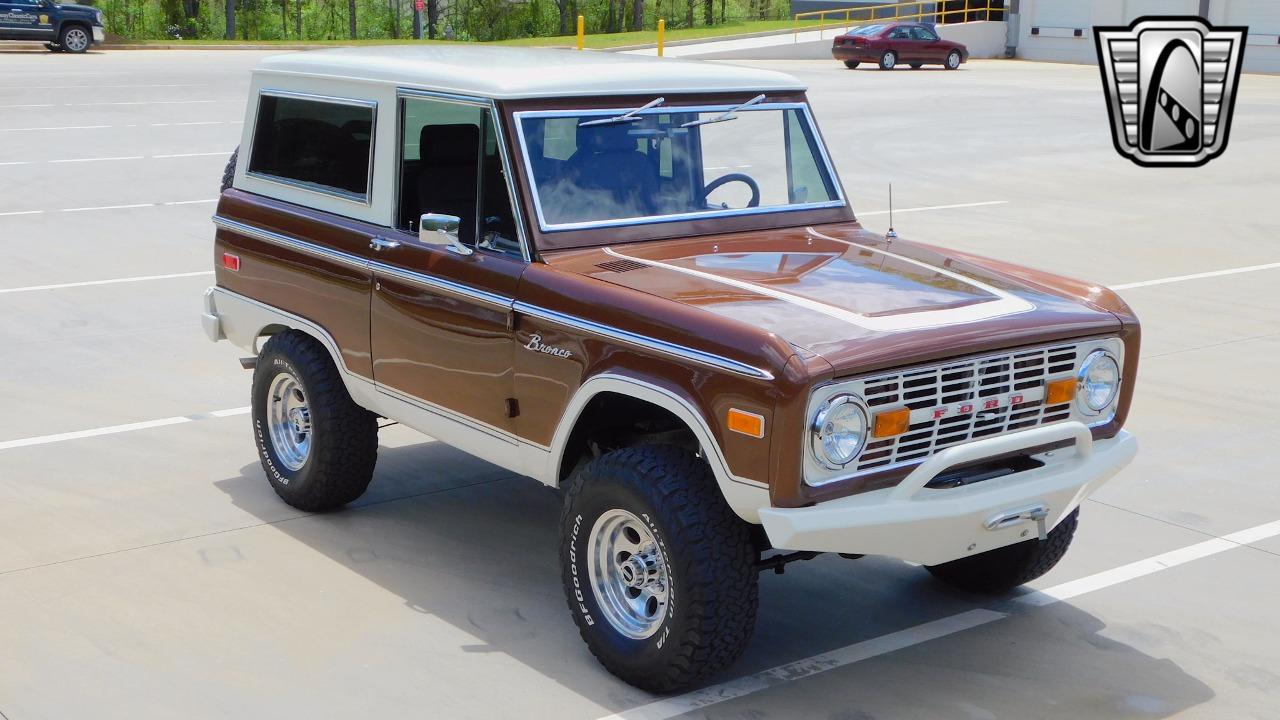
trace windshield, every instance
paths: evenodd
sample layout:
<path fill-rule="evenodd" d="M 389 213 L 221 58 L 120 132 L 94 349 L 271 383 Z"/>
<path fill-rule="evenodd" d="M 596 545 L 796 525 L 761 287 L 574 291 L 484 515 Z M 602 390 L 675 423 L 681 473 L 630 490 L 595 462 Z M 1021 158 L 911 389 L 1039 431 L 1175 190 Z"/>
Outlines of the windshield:
<path fill-rule="evenodd" d="M 516 113 L 529 174 L 534 184 L 539 220 L 543 231 L 697 218 L 711 213 L 740 214 L 844 206 L 804 104 L 740 104 L 710 107 L 630 109 L 599 111 L 547 111 Z"/>

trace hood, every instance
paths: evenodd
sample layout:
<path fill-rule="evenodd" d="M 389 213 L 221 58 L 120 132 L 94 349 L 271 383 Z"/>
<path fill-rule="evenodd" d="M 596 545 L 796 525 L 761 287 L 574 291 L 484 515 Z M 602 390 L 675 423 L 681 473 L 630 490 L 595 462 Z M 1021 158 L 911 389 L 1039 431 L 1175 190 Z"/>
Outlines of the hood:
<path fill-rule="evenodd" d="M 943 358 L 994 349 L 1120 330 L 1118 317 L 1079 298 L 1050 290 L 1054 283 L 1035 283 L 1035 273 L 1014 275 L 919 244 L 869 233 L 855 222 L 836 225 L 640 243 L 566 252 L 545 258 L 551 265 L 691 306 L 762 329 L 787 341 L 805 359 L 822 358 L 839 374 Z"/>

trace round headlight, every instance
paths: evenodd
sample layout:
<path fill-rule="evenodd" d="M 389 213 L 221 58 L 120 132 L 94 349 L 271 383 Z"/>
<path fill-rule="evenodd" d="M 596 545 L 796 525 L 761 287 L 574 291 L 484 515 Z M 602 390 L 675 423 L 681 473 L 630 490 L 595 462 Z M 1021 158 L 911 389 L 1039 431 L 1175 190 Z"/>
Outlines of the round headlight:
<path fill-rule="evenodd" d="M 1100 413 L 1110 406 L 1115 399 L 1119 389 L 1121 378 L 1120 368 L 1115 358 L 1104 350 L 1096 350 L 1088 355 L 1082 365 L 1079 373 L 1078 396 L 1082 409 L 1091 414 Z"/>
<path fill-rule="evenodd" d="M 868 423 L 866 413 L 853 395 L 838 395 L 828 400 L 819 407 L 812 424 L 813 449 L 815 457 L 830 469 L 840 469 L 852 462 L 862 450 L 866 441 Z"/>

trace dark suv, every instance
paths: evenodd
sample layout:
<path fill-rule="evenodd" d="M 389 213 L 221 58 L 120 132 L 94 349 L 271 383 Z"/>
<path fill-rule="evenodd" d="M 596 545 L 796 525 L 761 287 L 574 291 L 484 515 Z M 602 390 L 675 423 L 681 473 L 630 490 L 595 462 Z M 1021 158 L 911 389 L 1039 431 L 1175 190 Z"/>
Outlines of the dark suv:
<path fill-rule="evenodd" d="M 92 45 L 100 44 L 104 41 L 103 12 L 92 7 L 72 4 L 57 4 L 49 0 L 0 0 L 0 40 L 43 41 L 50 50 L 83 53 Z"/>

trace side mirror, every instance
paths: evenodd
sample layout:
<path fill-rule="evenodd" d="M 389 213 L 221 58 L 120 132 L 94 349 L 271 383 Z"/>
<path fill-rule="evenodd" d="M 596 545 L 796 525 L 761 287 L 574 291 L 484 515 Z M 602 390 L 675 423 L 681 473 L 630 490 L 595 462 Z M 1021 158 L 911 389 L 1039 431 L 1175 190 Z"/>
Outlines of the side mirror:
<path fill-rule="evenodd" d="M 428 213 L 420 216 L 418 235 L 421 243 L 428 245 L 444 246 L 456 253 L 466 256 L 473 254 L 473 249 L 460 242 L 458 232 L 460 224 L 460 217 L 442 214 Z"/>

